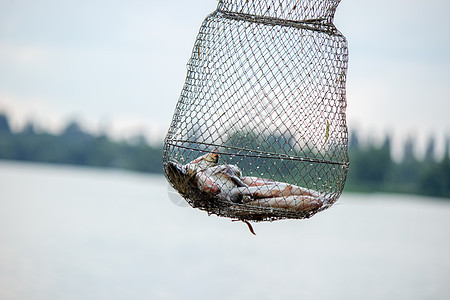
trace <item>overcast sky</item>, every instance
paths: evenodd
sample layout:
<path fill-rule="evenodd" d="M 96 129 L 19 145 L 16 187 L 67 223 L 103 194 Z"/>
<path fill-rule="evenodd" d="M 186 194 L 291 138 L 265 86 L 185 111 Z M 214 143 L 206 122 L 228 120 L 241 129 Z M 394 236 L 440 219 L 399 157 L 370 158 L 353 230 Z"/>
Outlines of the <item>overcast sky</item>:
<path fill-rule="evenodd" d="M 136 133 L 139 129 L 149 135 L 165 131 L 168 127 L 186 75 L 186 64 L 202 21 L 218 5 L 216 0 L 165 1 L 137 0 L 118 1 L 104 0 L 0 0 L 0 110 L 9 113 L 16 128 L 31 118 L 47 128 L 61 128 L 70 118 L 76 118 L 91 128 L 106 128 L 116 134 Z M 441 148 L 445 135 L 450 135 L 450 20 L 450 0 L 380 0 L 374 1 L 342 0 L 335 15 L 335 25 L 347 37 L 350 55 L 347 88 L 348 108 L 347 112 L 349 127 L 359 129 L 362 133 L 377 136 L 390 132 L 396 140 L 402 141 L 409 135 L 417 136 L 423 143 L 434 133 Z"/>

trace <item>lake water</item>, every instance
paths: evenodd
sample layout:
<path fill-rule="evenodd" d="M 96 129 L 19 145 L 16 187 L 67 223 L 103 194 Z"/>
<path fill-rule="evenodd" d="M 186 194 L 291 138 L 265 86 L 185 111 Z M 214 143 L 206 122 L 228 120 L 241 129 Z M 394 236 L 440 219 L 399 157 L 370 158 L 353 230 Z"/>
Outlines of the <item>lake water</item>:
<path fill-rule="evenodd" d="M 293 220 L 253 224 L 257 236 L 251 235 L 245 224 L 210 215 L 176 202 L 177 198 L 168 196 L 167 183 L 163 177 L 128 172 L 0 161 L 0 299 L 254 299 L 450 299 L 450 202 L 415 196 L 380 194 L 344 194 L 333 207 L 307 220 Z"/>

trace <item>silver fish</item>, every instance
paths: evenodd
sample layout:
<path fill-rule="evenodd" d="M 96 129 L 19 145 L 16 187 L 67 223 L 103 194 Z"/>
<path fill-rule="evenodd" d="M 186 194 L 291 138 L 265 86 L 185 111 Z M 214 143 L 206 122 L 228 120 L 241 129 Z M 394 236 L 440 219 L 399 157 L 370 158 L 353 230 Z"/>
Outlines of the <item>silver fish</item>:
<path fill-rule="evenodd" d="M 217 151 L 213 151 L 197 158 L 185 165 L 179 163 L 175 161 L 171 161 L 166 164 L 166 172 L 170 181 L 182 196 L 186 196 L 191 188 L 197 186 L 197 174 L 202 171 L 210 167 L 213 167 L 217 165 L 219 157 Z"/>
<path fill-rule="evenodd" d="M 265 184 L 261 184 L 238 188 L 241 193 L 248 196 L 252 196 L 254 198 L 261 198 L 276 197 L 291 196 L 295 195 L 300 196 L 300 195 L 309 196 L 317 198 L 321 198 L 321 194 L 317 191 L 282 182 L 270 181 L 266 179 L 265 182 L 268 182 Z M 258 181 L 261 182 L 261 180 Z"/>
<path fill-rule="evenodd" d="M 240 202 L 242 198 L 242 194 L 236 187 L 246 187 L 247 185 L 240 180 L 241 174 L 241 170 L 237 166 L 233 165 L 221 165 L 217 166 L 208 168 L 197 174 L 197 180 L 198 188 L 204 191 L 209 192 L 216 194 L 219 199 L 222 200 L 234 202 Z"/>
<path fill-rule="evenodd" d="M 253 206 L 280 208 L 289 209 L 295 211 L 308 211 L 320 208 L 323 205 L 327 205 L 328 200 L 322 194 L 317 191 L 286 183 L 259 177 L 242 177 L 242 171 L 235 165 L 217 165 L 219 158 L 217 151 L 213 151 L 197 158 L 187 164 L 183 165 L 176 162 L 169 162 L 166 167 L 168 176 L 176 189 L 184 196 L 188 195 L 192 189 L 202 192 L 208 193 L 220 200 L 236 203 L 242 203 Z"/>
<path fill-rule="evenodd" d="M 280 208 L 287 209 L 299 212 L 306 212 L 320 208 L 323 205 L 321 200 L 311 196 L 304 196 L 306 195 L 298 196 L 293 195 L 291 196 L 284 197 L 262 198 L 245 203 L 246 205 L 275 208 Z"/>

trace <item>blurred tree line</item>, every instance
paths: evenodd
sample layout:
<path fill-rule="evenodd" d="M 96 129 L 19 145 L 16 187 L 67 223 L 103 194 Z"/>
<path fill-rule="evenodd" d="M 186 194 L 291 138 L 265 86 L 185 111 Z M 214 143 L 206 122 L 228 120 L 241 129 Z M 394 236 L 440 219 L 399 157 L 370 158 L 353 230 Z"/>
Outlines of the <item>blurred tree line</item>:
<path fill-rule="evenodd" d="M 414 155 L 414 141 L 411 137 L 407 139 L 403 146 L 403 152 L 402 159 L 397 162 L 392 159 L 391 144 L 391 140 L 390 136 L 386 136 L 383 143 L 377 147 L 373 142 L 369 142 L 368 145 L 362 146 L 355 132 L 351 132 L 349 140 L 349 146 L 350 168 L 348 174 L 346 186 L 346 191 L 357 191 L 372 192 L 376 191 L 420 194 L 433 196 L 450 198 L 450 157 L 449 150 L 450 142 L 447 137 L 445 148 L 445 152 L 442 159 L 437 160 L 435 154 L 435 142 L 434 138 L 430 138 L 426 148 L 425 157 L 420 160 Z"/>
<path fill-rule="evenodd" d="M 162 173 L 162 145 L 155 147 L 148 144 L 144 137 L 140 136 L 132 142 L 121 141 L 117 142 L 112 140 L 104 134 L 94 135 L 83 131 L 75 120 L 70 122 L 60 134 L 52 134 L 35 130 L 33 123 L 29 123 L 19 132 L 12 132 L 6 115 L 0 112 L 0 159 L 81 165 L 112 168 L 119 168 L 152 173 Z M 449 150 L 450 142 L 447 138 L 444 157 L 437 161 L 435 157 L 435 139 L 430 139 L 426 149 L 425 157 L 419 160 L 414 153 L 414 141 L 411 137 L 404 143 L 402 159 L 397 162 L 392 159 L 390 136 L 386 136 L 384 142 L 380 145 L 370 142 L 362 146 L 356 133 L 351 131 L 349 141 L 350 166 L 345 187 L 345 191 L 375 192 L 379 191 L 388 192 L 411 193 L 450 198 L 450 155 Z M 279 145 L 288 145 L 277 140 L 269 143 L 274 146 Z M 243 141 L 237 140 L 237 144 Z"/>
<path fill-rule="evenodd" d="M 36 131 L 33 123 L 29 123 L 19 132 L 12 132 L 6 115 L 0 113 L 0 159 L 54 163 L 125 169 L 143 172 L 158 173 L 162 172 L 161 158 L 162 154 L 162 146 L 154 147 L 150 146 L 142 136 L 136 138 L 132 143 L 123 141 L 118 142 L 112 140 L 104 134 L 94 135 L 84 132 L 76 121 L 70 122 L 60 134 L 54 134 Z"/>

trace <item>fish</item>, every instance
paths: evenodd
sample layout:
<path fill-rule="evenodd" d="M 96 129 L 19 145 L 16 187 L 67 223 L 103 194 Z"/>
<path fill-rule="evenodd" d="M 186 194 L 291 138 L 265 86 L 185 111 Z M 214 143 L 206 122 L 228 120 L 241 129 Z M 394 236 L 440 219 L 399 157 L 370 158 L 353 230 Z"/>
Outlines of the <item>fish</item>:
<path fill-rule="evenodd" d="M 242 177 L 242 181 L 248 186 L 261 186 L 269 184 L 273 184 L 277 182 L 273 180 L 260 177 L 247 176 L 243 176 L 245 177 Z"/>
<path fill-rule="evenodd" d="M 219 158 L 219 155 L 217 150 L 213 151 L 205 154 L 195 159 L 186 165 L 188 169 L 189 169 L 193 172 L 197 172 L 211 167 L 217 166 Z"/>
<path fill-rule="evenodd" d="M 239 190 L 236 189 L 236 187 L 244 187 L 248 186 L 240 179 L 242 173 L 240 169 L 235 165 L 230 165 L 226 164 L 208 168 L 202 171 L 197 174 L 197 184 L 199 189 L 207 192 L 211 192 L 217 195 L 217 197 L 221 200 L 229 201 L 235 203 L 242 201 L 242 195 Z"/>
<path fill-rule="evenodd" d="M 197 180 L 198 182 L 197 174 L 208 168 L 213 167 L 217 165 L 219 158 L 218 150 L 214 150 L 199 157 L 184 165 L 176 161 L 169 161 L 165 166 L 169 181 L 173 184 L 175 189 L 179 191 L 182 196 L 186 196 L 191 188 L 197 186 Z"/>
<path fill-rule="evenodd" d="M 229 164 L 218 165 L 219 157 L 218 150 L 213 151 L 205 154 L 184 165 L 172 161 L 167 164 L 166 168 L 168 176 L 176 189 L 180 192 L 181 195 L 186 197 L 193 188 L 201 192 L 210 194 L 215 199 L 232 203 L 236 203 L 254 206 L 289 209 L 289 210 L 306 212 L 320 208 L 322 205 L 327 204 L 327 200 L 322 194 L 317 191 L 291 184 L 260 177 L 246 176 L 242 176 L 242 171 L 238 166 Z"/>
<path fill-rule="evenodd" d="M 192 184 L 193 175 L 186 166 L 174 161 L 169 161 L 165 166 L 166 173 L 169 180 L 172 184 L 175 189 L 184 197 L 187 195 Z"/>
<path fill-rule="evenodd" d="M 246 187 L 247 185 L 240 179 L 242 176 L 242 171 L 235 165 L 223 164 L 225 165 L 218 165 L 219 155 L 217 150 L 216 150 L 199 157 L 184 165 L 174 161 L 169 162 L 166 167 L 167 173 L 170 180 L 181 195 L 186 197 L 193 188 L 199 191 L 208 193 L 216 197 L 220 200 L 236 203 L 242 202 L 242 195 L 239 190 L 235 190 L 236 187 Z"/>
<path fill-rule="evenodd" d="M 262 198 L 255 200 L 246 203 L 246 205 L 263 207 L 270 208 L 279 208 L 286 209 L 298 212 L 306 212 L 316 210 L 322 206 L 322 202 L 317 198 L 310 196 L 300 195 L 290 195 L 292 196 L 282 197 Z"/>
<path fill-rule="evenodd" d="M 278 197 L 283 196 L 283 190 L 273 184 L 269 184 L 271 185 L 252 186 L 244 187 L 236 187 L 236 188 L 240 194 L 247 196 L 251 199 L 263 198 L 272 197 Z"/>
<path fill-rule="evenodd" d="M 296 195 L 301 196 L 301 195 L 314 197 L 319 199 L 322 195 L 317 191 L 293 185 L 286 183 L 269 180 L 268 179 L 267 184 L 252 185 L 245 187 L 238 187 L 239 191 L 244 195 L 249 196 L 256 198 L 279 197 Z M 243 182 L 248 182 L 247 180 Z"/>

